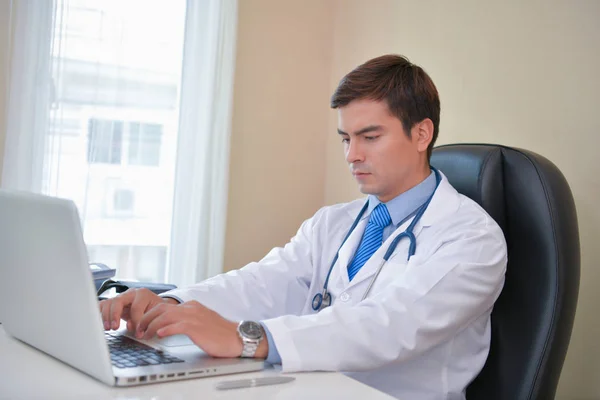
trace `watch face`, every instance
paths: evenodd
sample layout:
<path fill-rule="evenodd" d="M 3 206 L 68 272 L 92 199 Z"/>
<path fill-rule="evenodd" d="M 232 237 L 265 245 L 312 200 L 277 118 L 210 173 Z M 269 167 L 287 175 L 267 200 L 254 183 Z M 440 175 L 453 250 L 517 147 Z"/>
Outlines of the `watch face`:
<path fill-rule="evenodd" d="M 244 321 L 240 326 L 240 330 L 242 334 L 246 337 L 250 339 L 260 339 L 263 334 L 261 325 L 255 322 L 251 321 Z"/>

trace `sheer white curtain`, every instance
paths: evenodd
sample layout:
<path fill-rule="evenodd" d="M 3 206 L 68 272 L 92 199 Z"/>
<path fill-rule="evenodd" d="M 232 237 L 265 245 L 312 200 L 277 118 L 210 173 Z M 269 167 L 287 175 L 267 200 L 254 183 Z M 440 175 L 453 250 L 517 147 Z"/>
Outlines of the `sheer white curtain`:
<path fill-rule="evenodd" d="M 222 272 L 224 256 L 230 138 L 237 17 L 237 0 L 189 0 L 187 12 L 181 99 L 179 150 L 177 166 L 173 229 L 169 262 L 169 281 L 183 283 L 196 282 Z"/>
<path fill-rule="evenodd" d="M 175 0 L 167 2 L 148 2 L 141 0 L 58 0 L 52 1 L 21 0 L 14 2 L 12 48 L 10 59 L 6 135 L 2 182 L 4 188 L 36 192 L 73 199 L 79 208 L 90 260 L 105 263 L 117 268 L 118 277 L 146 281 L 168 281 L 182 286 L 221 272 L 223 258 L 232 90 L 237 14 L 237 0 Z"/>
<path fill-rule="evenodd" d="M 41 192 L 42 179 L 44 168 L 44 154 L 50 99 L 50 54 L 53 6 L 51 2 L 24 1 L 12 4 L 11 26 L 13 30 L 12 43 L 8 46 L 12 52 L 8 55 L 9 61 L 8 93 L 3 93 L 7 99 L 7 114 L 2 184 L 5 188 Z"/>

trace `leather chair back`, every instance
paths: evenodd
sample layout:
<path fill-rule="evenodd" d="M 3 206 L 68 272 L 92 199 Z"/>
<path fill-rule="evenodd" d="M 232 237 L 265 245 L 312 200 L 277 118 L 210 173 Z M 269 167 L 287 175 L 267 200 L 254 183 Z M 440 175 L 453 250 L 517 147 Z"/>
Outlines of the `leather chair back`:
<path fill-rule="evenodd" d="M 565 178 L 555 165 L 545 158 L 530 151 L 497 145 L 481 144 L 454 144 L 434 148 L 430 164 L 443 172 L 458 191 L 479 203 L 498 223 L 505 233 L 508 250 L 508 264 L 504 289 L 494 307 L 491 318 L 492 332 L 490 353 L 483 369 L 467 390 L 467 400 L 520 400 L 531 399 L 548 400 L 554 397 L 570 338 L 577 304 L 580 272 L 580 250 L 577 218 L 573 196 Z"/>

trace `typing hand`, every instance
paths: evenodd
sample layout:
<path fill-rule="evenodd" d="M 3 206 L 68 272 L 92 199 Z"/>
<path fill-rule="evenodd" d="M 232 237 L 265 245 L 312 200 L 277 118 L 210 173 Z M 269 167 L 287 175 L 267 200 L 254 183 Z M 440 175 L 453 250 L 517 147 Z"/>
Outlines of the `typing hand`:
<path fill-rule="evenodd" d="M 167 303 L 178 304 L 175 299 L 162 298 L 147 289 L 144 288 L 140 289 L 130 289 L 123 293 L 113 298 L 101 301 L 99 305 L 105 330 L 118 329 L 120 323 L 120 319 L 127 321 L 127 329 L 132 332 L 136 331 L 137 327 L 143 316 L 147 311 L 159 304 Z"/>
<path fill-rule="evenodd" d="M 227 320 L 212 310 L 207 308 L 196 301 L 189 301 L 179 305 L 165 304 L 156 305 L 145 314 L 138 325 L 136 337 L 140 339 L 150 339 L 156 334 L 159 338 L 179 334 L 187 335 L 194 343 L 208 354 L 215 357 L 238 357 L 242 352 L 242 342 L 237 332 L 237 323 Z"/>

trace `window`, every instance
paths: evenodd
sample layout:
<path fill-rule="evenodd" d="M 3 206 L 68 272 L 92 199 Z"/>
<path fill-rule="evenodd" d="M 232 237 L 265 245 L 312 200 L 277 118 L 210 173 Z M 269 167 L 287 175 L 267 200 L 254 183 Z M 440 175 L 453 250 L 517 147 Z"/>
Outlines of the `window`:
<path fill-rule="evenodd" d="M 97 212 L 92 202 L 88 203 L 89 212 L 88 210 L 87 220 L 102 220 L 110 227 L 111 221 L 120 220 L 126 224 L 121 228 L 127 228 L 128 225 L 133 226 L 133 222 L 130 223 L 125 220 L 136 218 L 147 218 L 139 210 L 140 206 L 144 205 L 143 191 L 135 183 L 124 181 L 121 177 L 115 178 L 108 178 L 103 181 L 104 191 L 100 204 L 101 212 Z M 138 205 L 136 199 L 137 195 L 136 191 L 142 195 Z M 94 181 L 94 186 L 101 186 Z"/>
<path fill-rule="evenodd" d="M 162 126 L 155 124 L 149 124 L 133 123 L 129 125 L 129 155 L 128 163 L 131 165 L 154 166 L 159 165 L 162 131 Z"/>
<path fill-rule="evenodd" d="M 226 179 L 228 161 L 238 0 L 200 1 L 177 0 L 156 2 L 140 0 L 54 0 L 49 2 L 16 2 L 10 21 L 11 68 L 9 72 L 7 125 L 2 186 L 10 190 L 24 190 L 73 200 L 78 208 L 90 260 L 117 268 L 117 279 L 164 280 L 180 285 L 192 283 L 221 272 L 224 246 Z"/>
<path fill-rule="evenodd" d="M 88 125 L 88 147 L 87 151 L 88 157 L 88 163 L 98 163 L 121 164 L 122 148 L 123 123 L 119 121 L 106 121 L 91 119 Z"/>
<path fill-rule="evenodd" d="M 54 20 L 54 43 L 60 43 L 52 48 L 52 110 L 50 114 L 51 141 L 46 148 L 46 170 L 50 175 L 43 192 L 73 199 L 79 208 L 90 261 L 104 263 L 117 269 L 117 278 L 159 281 L 166 281 L 166 256 L 170 243 L 178 130 L 179 102 L 186 6 L 185 0 L 162 2 L 95 0 L 61 0 L 56 3 L 60 17 Z"/>
<path fill-rule="evenodd" d="M 121 213 L 133 213 L 134 207 L 134 195 L 133 191 L 129 190 L 119 189 L 114 192 L 113 199 L 113 211 Z"/>
<path fill-rule="evenodd" d="M 132 122 L 90 119 L 88 126 L 88 132 L 87 159 L 90 164 L 102 163 L 109 164 L 124 164 L 144 166 L 159 166 L 163 125 L 150 123 Z M 125 152 L 128 158 L 123 157 Z"/>

